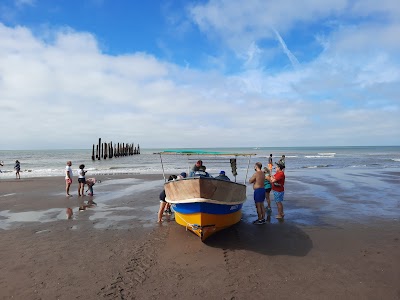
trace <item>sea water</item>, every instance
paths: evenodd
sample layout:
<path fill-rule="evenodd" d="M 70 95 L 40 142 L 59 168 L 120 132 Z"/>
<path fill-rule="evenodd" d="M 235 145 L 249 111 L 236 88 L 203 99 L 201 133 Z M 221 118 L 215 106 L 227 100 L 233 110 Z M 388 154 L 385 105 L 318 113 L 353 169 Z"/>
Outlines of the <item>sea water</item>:
<path fill-rule="evenodd" d="M 183 171 L 189 171 L 197 159 L 202 159 L 210 174 L 217 175 L 220 170 L 225 170 L 228 176 L 231 170 L 229 159 L 232 155 L 221 156 L 209 155 L 205 156 L 195 155 L 188 156 L 182 155 L 160 155 L 159 153 L 167 149 L 141 149 L 141 154 L 137 155 L 91 160 L 92 149 L 64 150 L 0 150 L 0 161 L 3 161 L 4 166 L 0 166 L 0 179 L 15 177 L 13 168 L 16 159 L 21 162 L 21 177 L 35 177 L 64 176 L 66 163 L 68 159 L 72 161 L 72 167 L 76 175 L 79 164 L 84 164 L 87 171 L 87 177 L 99 175 L 126 174 L 162 174 L 163 170 L 167 174 L 178 174 Z M 286 157 L 286 170 L 315 169 L 366 169 L 372 172 L 379 172 L 383 169 L 400 169 L 400 146 L 372 146 L 364 147 L 359 147 L 293 147 L 271 148 L 267 147 L 231 148 L 212 148 L 190 149 L 242 154 L 252 154 L 252 156 L 237 156 L 237 167 L 240 178 L 246 177 L 247 167 L 250 166 L 250 173 L 255 162 L 259 161 L 266 167 L 269 155 L 273 153 L 273 161 L 277 162 L 284 153 Z"/>

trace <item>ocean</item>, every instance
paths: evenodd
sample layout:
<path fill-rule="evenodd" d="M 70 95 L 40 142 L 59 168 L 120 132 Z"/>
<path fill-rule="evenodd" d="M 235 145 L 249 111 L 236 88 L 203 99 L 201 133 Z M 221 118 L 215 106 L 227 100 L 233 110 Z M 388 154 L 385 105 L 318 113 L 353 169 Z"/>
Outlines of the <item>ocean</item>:
<path fill-rule="evenodd" d="M 231 175 L 229 160 L 233 156 L 203 156 L 161 155 L 162 162 L 158 153 L 166 149 L 140 149 L 142 154 L 109 159 L 104 159 L 92 161 L 91 156 L 91 149 L 67 150 L 0 150 L 0 161 L 3 161 L 4 166 L 0 167 L 0 178 L 15 178 L 14 167 L 15 160 L 19 160 L 21 164 L 21 178 L 30 177 L 64 176 L 66 161 L 71 160 L 75 176 L 80 164 L 84 164 L 87 171 L 87 177 L 99 175 L 126 174 L 162 174 L 163 170 L 167 174 L 178 174 L 183 171 L 188 171 L 197 159 L 202 159 L 210 174 L 217 175 L 221 169 Z M 237 157 L 238 178 L 245 176 L 248 164 L 252 173 L 252 164 L 259 161 L 266 167 L 269 155 L 273 153 L 273 161 L 277 162 L 283 153 L 286 157 L 286 170 L 338 169 L 369 170 L 376 173 L 384 169 L 400 169 L 400 146 L 349 146 L 347 147 L 290 147 L 274 148 L 270 147 L 228 148 L 201 148 L 201 150 L 234 153 L 240 153 L 255 154 L 250 158 L 242 156 Z"/>

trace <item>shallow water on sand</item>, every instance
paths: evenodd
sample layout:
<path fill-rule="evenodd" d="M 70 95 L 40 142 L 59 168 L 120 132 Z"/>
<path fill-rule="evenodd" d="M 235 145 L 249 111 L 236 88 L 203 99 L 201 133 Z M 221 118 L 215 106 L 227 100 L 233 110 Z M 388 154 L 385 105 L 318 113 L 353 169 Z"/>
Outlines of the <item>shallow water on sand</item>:
<path fill-rule="evenodd" d="M 53 208 L 45 210 L 20 212 L 13 212 L 9 210 L 0 211 L 0 229 L 9 229 L 22 223 L 36 222 L 45 223 L 64 220 L 68 222 L 90 221 L 94 228 L 102 229 L 109 228 L 128 228 L 132 227 L 132 222 L 126 222 L 135 220 L 135 226 L 149 227 L 149 223 L 154 224 L 159 205 L 158 200 L 150 201 L 145 201 L 148 205 L 141 204 L 137 207 L 127 205 L 134 205 L 135 203 L 131 201 L 130 203 L 116 201 L 119 199 L 134 194 L 145 194 L 144 192 L 153 189 L 155 184 L 162 186 L 164 180 L 156 181 L 146 181 L 134 178 L 118 179 L 111 179 L 111 178 L 95 185 L 95 194 L 92 198 L 88 196 L 80 198 L 81 204 L 91 198 L 97 204 L 80 211 L 79 207 L 71 207 L 73 214 L 69 220 L 66 212 L 66 208 Z M 58 193 L 57 195 L 62 197 L 65 193 Z M 3 197 L 12 195 L 2 195 Z M 114 186 L 118 186 L 117 190 Z"/>
<path fill-rule="evenodd" d="M 368 170 L 322 169 L 318 170 L 292 170 L 286 171 L 285 197 L 284 203 L 285 215 L 285 222 L 307 226 L 330 226 L 342 222 L 369 223 L 375 218 L 399 221 L 400 212 L 399 181 L 399 173 L 396 169 L 380 174 L 373 173 Z M 148 181 L 133 178 L 117 179 L 110 177 L 95 185 L 95 195 L 92 199 L 98 204 L 80 212 L 77 206 L 72 208 L 73 214 L 72 219 L 67 221 L 66 208 L 54 208 L 40 211 L 12 212 L 8 210 L 0 211 L 0 229 L 10 229 L 22 223 L 33 222 L 45 223 L 59 221 L 74 222 L 75 229 L 80 227 L 80 222 L 85 222 L 98 229 L 113 228 L 129 228 L 133 226 L 150 227 L 155 226 L 156 215 L 159 207 L 158 194 L 153 194 L 152 198 L 148 200 L 148 192 L 157 187 L 162 188 L 164 180 Z M 250 223 L 257 218 L 256 212 L 253 200 L 253 192 L 252 185 L 247 186 L 247 200 L 244 204 L 242 221 Z M 283 222 L 275 219 L 277 210 L 271 193 L 271 204 L 273 211 L 271 218 L 271 223 Z M 0 197 L 11 197 L 15 194 L 5 194 Z M 83 197 L 81 201 L 88 200 L 93 197 Z M 64 193 L 57 193 L 61 198 Z"/>
<path fill-rule="evenodd" d="M 322 170 L 304 170 L 286 171 L 286 175 L 284 208 L 285 214 L 285 220 L 301 225 L 330 225 L 341 222 L 370 223 L 375 218 L 399 221 L 400 211 L 400 198 L 398 194 L 399 186 L 399 173 L 395 170 L 379 174 L 373 173 L 367 170 Z M 247 188 L 247 201 L 243 207 L 244 219 L 249 222 L 257 218 L 254 202 L 249 201 L 253 198 L 251 186 Z M 276 205 L 273 200 L 273 195 L 271 191 L 272 222 L 279 222 L 273 218 L 276 214 Z"/>

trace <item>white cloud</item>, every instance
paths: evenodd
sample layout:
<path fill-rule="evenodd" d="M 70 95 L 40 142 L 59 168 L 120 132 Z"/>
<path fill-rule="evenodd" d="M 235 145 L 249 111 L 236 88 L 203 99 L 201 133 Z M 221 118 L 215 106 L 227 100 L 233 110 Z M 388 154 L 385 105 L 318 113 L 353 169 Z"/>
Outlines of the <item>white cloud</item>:
<path fill-rule="evenodd" d="M 195 21 L 207 36 L 220 38 L 222 44 L 232 47 L 245 62 L 243 71 L 228 76 L 215 70 L 209 71 L 191 69 L 189 65 L 182 67 L 160 60 L 147 53 L 132 53 L 124 55 L 107 55 L 102 52 L 94 34 L 65 29 L 33 35 L 29 28 L 0 26 L 0 123 L 1 149 L 57 147 L 62 148 L 89 148 L 99 136 L 108 141 L 132 141 L 144 147 L 259 146 L 340 145 L 400 144 L 399 99 L 400 81 L 398 27 L 396 22 L 379 23 L 374 21 L 357 24 L 340 24 L 328 32 L 315 32 L 315 42 L 323 45 L 322 50 L 308 61 L 297 64 L 296 47 L 285 47 L 284 34 L 288 34 L 298 21 L 312 22 L 316 19 L 347 12 L 346 8 L 356 9 L 357 1 L 352 7 L 345 1 L 306 1 L 301 4 L 291 1 L 269 2 L 252 0 L 241 8 L 232 1 L 211 1 L 205 5 L 193 7 L 191 11 Z M 297 68 L 274 70 L 259 64 L 270 49 L 262 48 L 262 40 L 278 38 L 285 53 Z M 359 15 L 374 12 L 369 1 L 367 10 L 358 12 Z M 222 62 L 218 57 L 209 57 L 215 66 Z"/>

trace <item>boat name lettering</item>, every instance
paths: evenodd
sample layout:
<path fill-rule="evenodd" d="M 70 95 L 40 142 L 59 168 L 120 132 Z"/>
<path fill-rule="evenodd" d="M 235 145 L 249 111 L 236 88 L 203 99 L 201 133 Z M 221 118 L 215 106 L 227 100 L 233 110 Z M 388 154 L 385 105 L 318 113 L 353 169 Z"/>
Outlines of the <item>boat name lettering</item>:
<path fill-rule="evenodd" d="M 234 210 L 238 208 L 238 205 L 233 205 L 235 206 L 231 206 L 230 209 L 230 210 Z"/>

